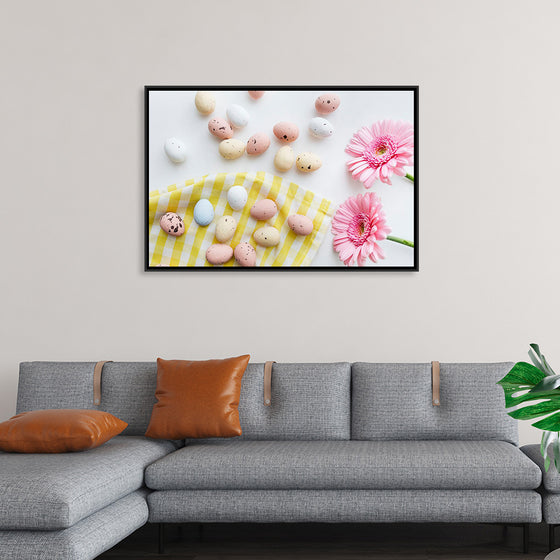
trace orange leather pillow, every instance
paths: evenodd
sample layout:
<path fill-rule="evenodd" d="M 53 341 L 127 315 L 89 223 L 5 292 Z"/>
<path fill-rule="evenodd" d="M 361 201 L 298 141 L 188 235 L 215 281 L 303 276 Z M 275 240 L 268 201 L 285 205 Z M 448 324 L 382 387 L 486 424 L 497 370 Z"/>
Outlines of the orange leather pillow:
<path fill-rule="evenodd" d="M 96 410 L 68 409 L 58 409 L 54 410 L 40 410 L 21 413 L 4 422 L 0 423 L 0 450 L 9 452 L 32 453 L 60 453 L 90 449 L 101 445 L 124 430 L 129 424 L 108 413 Z"/>
<path fill-rule="evenodd" d="M 145 435 L 151 438 L 172 439 L 239 436 L 242 432 L 239 420 L 238 408 L 242 378 L 250 358 L 249 354 L 238 357 L 219 360 L 198 361 L 168 360 L 157 359 L 157 378 L 156 397 L 158 402 L 154 405 L 149 425 Z"/>

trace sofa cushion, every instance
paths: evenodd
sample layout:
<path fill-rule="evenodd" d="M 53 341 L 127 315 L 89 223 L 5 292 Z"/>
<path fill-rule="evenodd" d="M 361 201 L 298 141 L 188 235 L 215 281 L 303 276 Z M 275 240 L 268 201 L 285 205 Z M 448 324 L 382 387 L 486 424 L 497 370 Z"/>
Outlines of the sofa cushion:
<path fill-rule="evenodd" d="M 192 443 L 152 464 L 146 469 L 146 483 L 149 488 L 160 490 L 205 489 L 225 490 L 234 489 L 454 489 L 533 489 L 539 486 L 541 479 L 540 469 L 517 448 L 507 442 L 487 441 L 307 441 L 213 441 L 204 443 Z"/>
<path fill-rule="evenodd" d="M 544 489 L 550 493 L 555 494 L 560 494 L 560 474 L 554 465 L 553 460 L 547 472 L 545 469 L 544 464 L 544 459 L 540 451 L 540 444 L 532 444 L 521 447 L 521 450 L 541 469 L 543 485 Z M 553 458 L 553 452 L 551 447 L 550 450 L 550 457 Z"/>
<path fill-rule="evenodd" d="M 0 531 L 0 558 L 8 560 L 92 560 L 124 539 L 133 532 L 143 526 L 148 521 L 148 507 L 146 501 L 146 490 L 137 490 L 103 508 L 68 528 L 54 531 L 22 530 Z"/>
<path fill-rule="evenodd" d="M 12 529 L 53 530 L 66 528 L 124 496 L 142 487 L 145 467 L 177 448 L 172 442 L 152 440 L 141 437 L 118 436 L 98 448 L 76 453 L 50 454 L 18 454 L 0 453 L 0 530 Z"/>
<path fill-rule="evenodd" d="M 272 371 L 272 406 L 263 406 L 263 379 L 264 363 L 250 363 L 243 377 L 239 408 L 240 421 L 243 433 L 241 438 L 252 440 L 338 440 L 350 438 L 350 378 L 351 372 L 349 363 L 312 363 L 274 364 Z"/>
<path fill-rule="evenodd" d="M 458 364 L 442 363 L 440 369 L 440 406 L 432 406 L 431 364 L 389 364 L 355 363 L 352 367 L 352 439 L 367 440 L 433 440 L 502 440 L 516 444 L 518 440 L 517 421 L 507 415 L 504 408 L 503 390 L 496 384 L 512 367 L 513 363 Z"/>

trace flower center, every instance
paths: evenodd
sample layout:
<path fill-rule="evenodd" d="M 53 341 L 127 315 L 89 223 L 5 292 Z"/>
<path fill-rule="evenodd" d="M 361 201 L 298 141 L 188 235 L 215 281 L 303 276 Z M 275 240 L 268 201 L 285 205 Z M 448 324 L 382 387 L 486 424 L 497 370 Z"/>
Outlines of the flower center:
<path fill-rule="evenodd" d="M 349 238 L 355 246 L 360 246 L 364 244 L 370 236 L 373 231 L 374 233 L 377 229 L 370 217 L 364 213 L 360 213 L 353 216 L 347 231 Z"/>
<path fill-rule="evenodd" d="M 395 155 L 398 146 L 394 139 L 391 135 L 383 135 L 375 138 L 373 142 L 364 150 L 363 155 L 364 158 L 372 167 L 377 168 L 391 160 Z"/>

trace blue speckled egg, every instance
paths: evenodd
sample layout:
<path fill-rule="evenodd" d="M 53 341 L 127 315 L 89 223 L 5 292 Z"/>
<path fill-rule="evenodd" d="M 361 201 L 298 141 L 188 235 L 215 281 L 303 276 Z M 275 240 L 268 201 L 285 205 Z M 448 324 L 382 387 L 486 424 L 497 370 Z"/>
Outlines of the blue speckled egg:
<path fill-rule="evenodd" d="M 193 216 L 196 223 L 201 226 L 207 226 L 213 221 L 214 217 L 214 209 L 211 203 L 208 199 L 200 199 L 194 207 Z"/>

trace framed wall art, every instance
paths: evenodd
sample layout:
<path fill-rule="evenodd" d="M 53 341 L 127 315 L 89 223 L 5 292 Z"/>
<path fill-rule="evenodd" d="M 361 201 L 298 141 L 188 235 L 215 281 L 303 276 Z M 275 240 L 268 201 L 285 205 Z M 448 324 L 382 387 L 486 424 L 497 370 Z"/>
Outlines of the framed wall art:
<path fill-rule="evenodd" d="M 275 270 L 418 270 L 418 86 L 238 87 L 145 86 L 145 268 L 150 271 L 177 270 L 245 270 L 257 268 Z"/>

